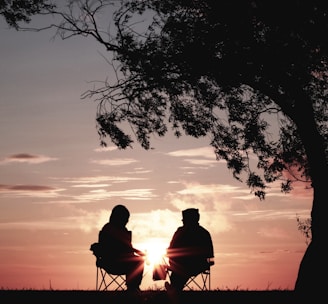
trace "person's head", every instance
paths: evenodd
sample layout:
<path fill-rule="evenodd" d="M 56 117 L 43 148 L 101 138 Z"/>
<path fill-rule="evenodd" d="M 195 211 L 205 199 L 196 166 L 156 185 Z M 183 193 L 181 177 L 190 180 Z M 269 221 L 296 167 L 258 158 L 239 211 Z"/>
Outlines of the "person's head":
<path fill-rule="evenodd" d="M 128 209 L 125 206 L 121 205 L 116 205 L 112 210 L 109 220 L 109 222 L 115 225 L 115 226 L 119 226 L 124 227 L 127 223 L 129 219 L 130 215 L 130 213 Z"/>
<path fill-rule="evenodd" d="M 189 208 L 182 211 L 182 220 L 184 225 L 193 225 L 198 224 L 198 222 L 200 217 L 199 212 L 199 210 L 195 208 Z"/>

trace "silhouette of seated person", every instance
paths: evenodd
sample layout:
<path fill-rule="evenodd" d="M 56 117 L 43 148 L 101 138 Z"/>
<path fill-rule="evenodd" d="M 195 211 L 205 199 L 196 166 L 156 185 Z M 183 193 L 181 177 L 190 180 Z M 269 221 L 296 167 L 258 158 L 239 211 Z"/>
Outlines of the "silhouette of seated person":
<path fill-rule="evenodd" d="M 108 223 L 105 224 L 99 233 L 99 242 L 102 251 L 101 264 L 100 266 L 107 272 L 113 274 L 125 274 L 126 278 L 127 291 L 138 291 L 142 280 L 144 268 L 144 253 L 132 246 L 131 238 L 132 234 L 126 227 L 130 216 L 128 209 L 122 205 L 116 205 L 112 210 Z"/>
<path fill-rule="evenodd" d="M 197 275 L 210 267 L 215 263 L 208 260 L 214 257 L 213 245 L 210 233 L 203 227 L 199 225 L 199 219 L 200 217 L 198 209 L 190 208 L 182 211 L 182 216 L 183 226 L 179 227 L 174 234 L 170 242 L 170 244 L 167 250 L 167 254 L 169 261 L 169 270 L 171 271 L 170 280 L 170 284 L 166 282 L 165 286 L 169 291 L 173 290 L 178 291 L 182 290 L 190 277 Z"/>

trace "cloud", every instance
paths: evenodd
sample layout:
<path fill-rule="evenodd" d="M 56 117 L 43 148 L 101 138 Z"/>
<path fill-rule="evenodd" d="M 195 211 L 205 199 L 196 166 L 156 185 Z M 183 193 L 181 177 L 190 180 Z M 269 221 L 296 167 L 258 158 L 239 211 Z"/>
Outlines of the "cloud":
<path fill-rule="evenodd" d="M 215 156 L 213 148 L 209 147 L 201 147 L 199 148 L 189 149 L 179 150 L 171 152 L 168 153 L 168 155 L 176 157 L 195 157 L 195 156 L 212 159 L 214 160 L 216 159 Z"/>
<path fill-rule="evenodd" d="M 155 197 L 157 197 L 157 195 L 153 194 L 154 189 L 148 189 L 144 188 L 136 189 L 138 188 L 134 189 L 131 189 L 119 191 L 108 191 L 104 189 L 101 189 L 93 190 L 87 193 L 81 194 L 75 197 L 76 201 L 79 202 L 89 202 L 103 200 L 109 200 L 107 199 L 118 197 L 127 200 L 149 200 Z"/>
<path fill-rule="evenodd" d="M 75 187 L 98 187 L 106 182 L 117 183 L 124 183 L 134 181 L 140 181 L 145 180 L 148 178 L 134 177 L 114 176 L 94 176 L 90 177 L 86 177 L 68 178 L 64 178 L 60 180 L 68 183 L 79 184 L 74 186 Z"/>
<path fill-rule="evenodd" d="M 134 168 L 134 170 L 129 172 L 126 172 L 126 174 L 147 174 L 152 172 L 152 170 L 149 170 L 141 167 L 139 168 Z"/>
<path fill-rule="evenodd" d="M 245 218 L 247 218 L 247 221 L 253 222 L 260 221 L 274 221 L 283 219 L 288 220 L 292 219 L 296 221 L 296 212 L 294 209 L 280 210 L 270 209 L 266 209 L 268 210 L 253 210 L 237 211 L 232 211 L 231 215 L 233 215 L 235 221 L 245 221 Z M 306 209 L 299 209 L 301 210 L 297 210 L 297 214 L 304 216 L 308 216 L 310 210 Z"/>
<path fill-rule="evenodd" d="M 313 189 L 308 187 L 307 188 L 308 184 L 303 182 L 294 182 L 292 185 L 292 189 L 289 193 L 285 193 L 281 191 L 281 179 L 270 184 L 266 190 L 266 198 L 273 197 L 275 197 L 281 199 L 287 198 L 289 199 L 292 197 L 296 197 L 299 199 L 309 200 L 313 195 Z M 243 191 L 242 195 L 236 195 L 232 198 L 243 200 L 250 200 L 254 199 L 254 193 L 252 193 L 250 189 Z"/>
<path fill-rule="evenodd" d="M 194 194 L 192 195 L 211 194 L 216 193 L 223 194 L 234 193 L 238 191 L 244 191 L 240 188 L 236 186 L 235 186 L 220 184 L 215 184 L 205 185 L 197 183 L 186 183 L 185 185 L 185 189 L 178 191 L 178 193 L 184 195 L 189 194 L 187 195 Z"/>
<path fill-rule="evenodd" d="M 100 153 L 104 152 L 108 152 L 118 150 L 118 148 L 113 146 L 111 147 L 102 147 L 94 149 L 95 152 L 100 152 Z"/>
<path fill-rule="evenodd" d="M 183 186 L 184 188 L 178 191 L 169 193 L 171 204 L 179 210 L 182 210 L 192 206 L 201 210 L 226 210 L 230 208 L 232 202 L 231 199 L 231 194 L 243 190 L 235 186 L 218 184 L 210 184 L 208 185 L 196 183 L 184 183 Z"/>
<path fill-rule="evenodd" d="M 108 222 L 110 213 L 111 211 L 107 209 L 101 209 L 95 212 L 92 212 L 70 206 L 72 212 L 74 210 L 75 216 L 67 215 L 59 217 L 55 219 L 47 219 L 30 222 L 26 221 L 21 221 L 0 223 L 0 229 L 35 229 L 46 230 L 53 229 L 57 230 L 80 229 L 81 231 L 88 232 L 95 230 L 97 231 L 101 229 L 104 224 Z M 127 226 L 133 233 L 133 241 L 139 243 L 144 243 L 151 238 L 156 238 L 168 241 L 177 227 L 177 225 L 181 223 L 180 217 L 176 212 L 166 209 L 162 210 L 154 210 L 148 213 L 132 213 Z"/>
<path fill-rule="evenodd" d="M 141 213 L 131 214 L 129 222 L 129 227 L 134 233 L 133 239 L 141 243 L 147 242 L 147 239 L 151 239 L 158 238 L 156 239 L 166 240 L 166 243 L 168 243 L 174 232 L 181 223 L 181 219 L 180 214 L 174 211 L 167 209 L 158 209 L 145 213 Z"/>
<path fill-rule="evenodd" d="M 1 184 L 0 187 L 0 193 L 9 195 L 18 196 L 40 197 L 46 197 L 50 198 L 57 197 L 59 196 L 58 192 L 63 191 L 65 190 L 48 186 L 38 185 L 18 184 L 20 185 L 7 185 Z"/>
<path fill-rule="evenodd" d="M 219 162 L 217 160 L 201 159 L 185 159 L 185 161 L 190 163 L 194 165 L 204 165 L 202 166 L 207 165 L 205 166 L 216 164 Z"/>
<path fill-rule="evenodd" d="M 116 158 L 118 159 L 114 159 L 98 160 L 93 160 L 90 162 L 96 164 L 100 165 L 117 166 L 130 165 L 130 164 L 138 162 L 138 161 L 134 159 L 130 159 L 126 158 L 124 159 Z"/>
<path fill-rule="evenodd" d="M 257 233 L 262 237 L 269 238 L 281 239 L 285 239 L 289 238 L 289 232 L 280 228 L 276 227 L 261 227 Z"/>
<path fill-rule="evenodd" d="M 104 222 L 108 220 L 108 211 L 103 210 L 96 213 L 92 212 L 88 212 L 81 210 L 75 210 L 76 215 L 64 216 L 50 219 L 50 218 L 43 219 L 30 221 L 19 221 L 0 223 L 0 229 L 21 230 L 19 229 L 28 230 L 62 230 L 66 231 L 79 229 L 84 232 L 89 232 L 95 229 L 100 229 Z"/>
<path fill-rule="evenodd" d="M 236 186 L 215 184 L 205 185 L 197 183 L 184 183 L 184 189 L 174 192 L 168 193 L 168 198 L 172 206 L 180 212 L 183 210 L 191 207 L 198 208 L 201 216 L 201 222 L 214 233 L 217 233 L 230 230 L 232 226 L 228 217 L 227 211 L 231 208 L 232 200 L 227 199 L 227 195 L 236 192 L 241 191 L 241 189 Z M 216 221 L 213 221 L 214 217 Z"/>
<path fill-rule="evenodd" d="M 42 155 L 34 155 L 26 153 L 20 153 L 18 154 L 14 154 L 7 157 L 0 161 L 0 164 L 17 163 L 39 164 L 42 163 L 46 162 L 53 161 L 57 160 L 57 158 L 50 157 Z"/>
<path fill-rule="evenodd" d="M 81 184 L 79 185 L 74 185 L 71 187 L 80 188 L 102 188 L 110 186 L 110 184 Z"/>

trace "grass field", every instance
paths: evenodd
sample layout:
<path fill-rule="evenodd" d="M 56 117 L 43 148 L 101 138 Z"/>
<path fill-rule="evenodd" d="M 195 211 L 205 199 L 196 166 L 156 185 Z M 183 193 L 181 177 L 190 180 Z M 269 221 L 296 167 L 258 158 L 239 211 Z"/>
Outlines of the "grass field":
<path fill-rule="evenodd" d="M 13 303 L 58 303 L 62 304 L 71 303 L 112 304 L 137 304 L 141 303 L 150 304 L 187 304 L 188 303 L 211 304 L 287 304 L 300 303 L 296 298 L 293 291 L 183 291 L 178 299 L 172 300 L 165 291 L 142 291 L 139 296 L 131 295 L 124 291 L 73 291 L 31 290 L 0 290 L 0 298 L 2 304 Z"/>

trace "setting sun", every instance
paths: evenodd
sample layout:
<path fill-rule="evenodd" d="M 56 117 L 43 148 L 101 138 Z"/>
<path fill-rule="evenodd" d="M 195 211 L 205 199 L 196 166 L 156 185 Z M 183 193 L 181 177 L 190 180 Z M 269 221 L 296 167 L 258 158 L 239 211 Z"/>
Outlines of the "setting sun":
<path fill-rule="evenodd" d="M 157 264 L 162 264 L 164 261 L 166 253 L 167 246 L 167 242 L 163 242 L 163 240 L 159 238 L 153 238 L 148 240 L 144 243 L 140 245 L 140 248 L 145 248 L 143 249 L 146 255 L 146 264 L 152 267 L 153 266 Z"/>

